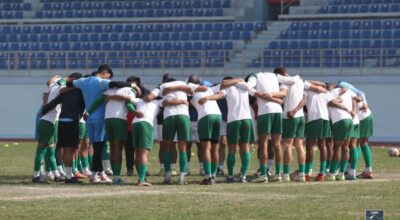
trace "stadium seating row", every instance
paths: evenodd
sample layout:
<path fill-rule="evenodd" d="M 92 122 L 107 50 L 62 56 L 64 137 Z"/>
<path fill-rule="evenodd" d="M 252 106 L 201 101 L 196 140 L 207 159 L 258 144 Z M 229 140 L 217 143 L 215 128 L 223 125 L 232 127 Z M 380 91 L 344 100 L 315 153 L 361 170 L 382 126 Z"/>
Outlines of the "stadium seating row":
<path fill-rule="evenodd" d="M 0 11 L 0 19 L 19 19 L 23 18 L 23 12 L 21 11 Z"/>
<path fill-rule="evenodd" d="M 400 30 L 382 30 L 377 29 L 375 30 L 351 30 L 353 31 L 346 30 L 338 31 L 334 30 L 328 31 L 329 30 L 317 31 L 282 31 L 280 34 L 280 39 L 338 39 L 366 39 L 370 39 L 368 38 L 377 39 L 382 38 L 387 39 L 396 38 L 400 38 Z"/>
<path fill-rule="evenodd" d="M 30 3 L 17 3 L 19 2 L 13 3 L 4 3 L 0 1 L 0 10 L 10 10 L 14 11 L 25 10 L 31 10 L 31 8 L 32 8 Z"/>
<path fill-rule="evenodd" d="M 293 22 L 290 26 L 290 30 L 297 30 L 301 31 L 312 30 L 340 30 L 371 29 L 400 29 L 400 20 L 393 20 L 385 19 L 383 20 L 377 19 L 373 20 L 366 20 L 362 21 L 358 20 L 352 21 L 347 20 L 339 21 L 315 21 Z"/>
<path fill-rule="evenodd" d="M 338 5 L 322 6 L 318 12 L 319 13 L 324 13 L 322 14 L 331 13 L 376 13 L 395 12 L 399 12 L 400 10 L 400 4 L 362 4 L 360 5 Z"/>
<path fill-rule="evenodd" d="M 331 5 L 335 5 L 352 4 L 381 4 L 381 3 L 385 4 L 398 3 L 398 0 L 330 0 L 329 4 L 330 3 Z"/>
<path fill-rule="evenodd" d="M 283 40 L 273 41 L 269 43 L 268 49 L 303 49 L 312 48 L 310 49 L 319 48 L 400 48 L 400 39 L 392 40 L 387 39 L 383 40 L 378 39 L 374 40 L 368 39 L 363 40 L 316 40 L 304 41 L 306 40 L 298 41 L 287 41 Z"/>

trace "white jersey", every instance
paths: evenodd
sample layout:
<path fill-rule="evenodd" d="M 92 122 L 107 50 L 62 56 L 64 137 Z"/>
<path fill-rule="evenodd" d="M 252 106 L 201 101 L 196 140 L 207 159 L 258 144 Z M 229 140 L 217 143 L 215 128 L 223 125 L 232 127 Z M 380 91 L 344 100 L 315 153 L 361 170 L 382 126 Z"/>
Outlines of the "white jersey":
<path fill-rule="evenodd" d="M 113 118 L 117 118 L 125 120 L 127 119 L 127 110 L 125 101 L 115 100 L 111 100 L 106 103 L 105 114 L 105 119 Z M 124 96 L 135 97 L 136 96 L 132 89 L 128 87 L 123 87 L 125 88 L 113 88 L 106 90 L 103 94 L 108 96 L 115 95 L 120 95 Z"/>
<path fill-rule="evenodd" d="M 160 110 L 161 100 L 155 100 L 148 102 L 138 98 L 134 98 L 130 100 L 136 107 L 136 111 L 143 113 L 145 115 L 141 118 L 139 118 L 135 117 L 132 122 L 132 124 L 145 121 L 149 123 L 150 125 L 154 127 L 153 123 L 156 117 Z"/>
<path fill-rule="evenodd" d="M 227 123 L 247 119 L 252 119 L 249 101 L 249 95 L 248 90 L 242 89 L 236 86 L 232 86 L 226 88 L 220 91 L 226 96 L 226 97 L 228 108 Z"/>
<path fill-rule="evenodd" d="M 287 91 L 287 95 L 283 98 L 283 108 L 284 115 L 283 113 L 283 118 L 288 118 L 287 113 L 295 109 L 301 101 L 303 99 L 304 93 L 304 84 L 303 80 L 299 77 L 296 77 L 295 84 L 291 85 L 287 85 L 283 84 L 279 87 L 281 88 L 285 88 L 289 91 Z M 302 108 L 294 114 L 294 118 L 301 117 L 305 116 Z"/>
<path fill-rule="evenodd" d="M 340 97 L 342 99 L 342 103 L 340 104 L 344 105 L 350 112 L 352 109 L 352 101 L 355 96 L 356 98 L 356 94 L 350 90 L 348 89 L 345 93 L 340 96 L 339 96 L 340 88 L 339 88 L 332 90 L 331 93 L 336 99 L 336 97 Z M 337 122 L 345 119 L 349 119 L 352 120 L 351 114 L 341 109 L 333 107 L 329 107 L 329 111 L 332 123 L 333 124 Z"/>
<path fill-rule="evenodd" d="M 171 116 L 178 115 L 185 115 L 189 116 L 188 107 L 188 106 L 184 104 L 179 104 L 181 105 L 166 106 L 164 109 L 164 119 L 165 119 Z M 171 82 L 168 82 L 161 85 L 159 90 L 155 89 L 152 93 L 157 96 L 161 96 L 162 93 L 165 88 L 167 88 L 175 86 L 185 85 L 191 87 L 193 91 L 194 90 L 198 87 L 198 85 L 190 84 L 180 81 L 175 81 Z M 176 99 L 183 100 L 187 100 L 187 93 L 186 93 L 182 91 L 175 91 L 169 93 L 162 98 L 165 100 Z"/>
<path fill-rule="evenodd" d="M 255 91 L 262 93 L 266 93 L 279 92 L 280 88 L 279 87 L 279 83 L 290 85 L 294 84 L 294 80 L 293 77 L 287 77 L 273 73 L 267 72 L 260 72 L 252 76 L 250 76 L 247 84 L 248 84 L 249 88 L 251 89 L 255 88 L 255 90 L 251 90 L 249 94 L 254 95 Z M 270 113 L 282 113 L 282 106 L 276 102 L 268 101 L 257 97 L 258 111 L 258 115 L 262 115 Z"/>
<path fill-rule="evenodd" d="M 79 121 L 79 123 L 81 123 L 85 124 L 86 122 L 82 116 Z"/>
<path fill-rule="evenodd" d="M 195 92 L 193 95 L 191 102 L 192 104 L 196 109 L 198 113 L 198 120 L 208 115 L 214 114 L 219 115 L 221 115 L 221 113 L 217 103 L 215 100 L 210 100 L 206 102 L 202 105 L 201 106 L 198 102 L 201 98 L 215 94 L 211 88 L 208 88 L 207 91 L 203 92 Z"/>
<path fill-rule="evenodd" d="M 43 116 L 42 115 L 41 120 L 45 120 L 51 122 L 51 123 L 55 123 L 58 119 L 61 111 L 61 104 L 58 104 L 58 105 Z M 54 99 L 60 94 L 60 89 L 65 86 L 61 86 L 57 83 L 54 83 L 49 86 L 48 94 L 49 92 L 47 103 L 51 102 Z"/>
<path fill-rule="evenodd" d="M 307 122 L 309 122 L 320 119 L 327 120 L 329 120 L 328 104 L 334 97 L 328 93 L 317 93 L 309 89 L 309 82 L 305 81 L 304 85 L 306 90 L 305 94 L 307 98 L 307 103 L 306 103 L 308 115 L 307 120 Z"/>
<path fill-rule="evenodd" d="M 365 112 L 361 110 L 360 110 L 363 106 L 364 104 L 362 102 L 358 102 L 356 108 L 358 117 L 360 121 L 366 118 L 372 114 L 372 113 L 368 107 L 367 110 Z"/>

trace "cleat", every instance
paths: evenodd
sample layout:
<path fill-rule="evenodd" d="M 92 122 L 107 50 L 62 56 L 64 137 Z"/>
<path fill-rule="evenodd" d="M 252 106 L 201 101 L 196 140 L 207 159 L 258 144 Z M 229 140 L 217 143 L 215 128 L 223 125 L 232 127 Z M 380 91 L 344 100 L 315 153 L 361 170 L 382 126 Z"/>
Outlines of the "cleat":
<path fill-rule="evenodd" d="M 49 172 L 46 177 L 48 181 L 54 181 L 55 177 L 53 173 Z"/>
<path fill-rule="evenodd" d="M 366 171 L 363 172 L 357 176 L 357 178 L 364 179 L 373 179 L 373 177 L 372 172 L 364 172 Z"/>
<path fill-rule="evenodd" d="M 131 176 L 133 176 L 134 171 L 132 170 L 127 170 L 127 174 L 126 175 L 130 177 Z"/>
<path fill-rule="evenodd" d="M 46 179 L 42 178 L 40 177 L 42 176 L 37 176 L 39 177 L 33 177 L 32 179 L 32 183 L 44 184 L 48 184 L 49 183 Z"/>
<path fill-rule="evenodd" d="M 87 179 L 87 176 L 80 173 L 80 172 L 76 172 L 73 174 L 75 178 L 80 179 Z"/>
<path fill-rule="evenodd" d="M 348 180 L 355 180 L 358 178 L 354 175 L 349 174 L 345 176 L 345 179 Z"/>
<path fill-rule="evenodd" d="M 165 177 L 163 183 L 163 184 L 168 185 L 172 185 L 173 181 L 172 183 L 172 178 L 170 177 Z"/>
<path fill-rule="evenodd" d="M 89 180 L 90 183 L 101 183 L 101 180 L 99 176 L 97 175 L 93 176 L 91 176 Z"/>
<path fill-rule="evenodd" d="M 294 178 L 294 182 L 306 182 L 305 175 L 302 173 L 298 173 Z"/>
<path fill-rule="evenodd" d="M 115 185 L 120 185 L 124 184 L 124 182 L 121 178 L 117 177 L 115 177 L 114 179 L 113 177 L 112 184 Z"/>
<path fill-rule="evenodd" d="M 180 176 L 178 182 L 179 185 L 187 185 L 188 184 L 185 179 L 186 173 L 184 173 L 180 174 Z"/>
<path fill-rule="evenodd" d="M 242 183 L 247 183 L 246 177 L 240 177 L 240 178 L 239 182 Z"/>
<path fill-rule="evenodd" d="M 217 174 L 219 176 L 224 176 L 225 175 L 223 170 L 219 168 L 218 167 Z"/>
<path fill-rule="evenodd" d="M 325 177 L 324 174 L 320 173 L 319 173 L 316 178 L 316 182 L 317 181 L 323 182 Z"/>
<path fill-rule="evenodd" d="M 226 183 L 234 183 L 234 177 L 232 176 L 227 176 L 226 179 Z"/>
<path fill-rule="evenodd" d="M 58 182 L 56 183 L 61 182 L 65 182 L 65 178 L 61 176 L 57 177 L 55 177 L 54 180 L 54 182 Z"/>
<path fill-rule="evenodd" d="M 211 185 L 217 184 L 216 183 L 215 177 L 211 177 L 210 180 Z"/>
<path fill-rule="evenodd" d="M 324 177 L 324 180 L 327 181 L 335 181 L 335 176 L 334 175 L 329 173 L 329 174 Z"/>
<path fill-rule="evenodd" d="M 345 178 L 344 174 L 340 174 L 336 175 L 335 179 L 338 181 L 344 181 L 345 179 Z"/>
<path fill-rule="evenodd" d="M 113 175 L 113 171 L 110 169 L 108 169 L 104 171 L 107 176 L 112 176 Z"/>
<path fill-rule="evenodd" d="M 261 175 L 259 176 L 251 181 L 251 182 L 258 183 L 268 183 L 268 177 L 265 175 Z"/>
<path fill-rule="evenodd" d="M 140 182 L 142 181 L 138 181 L 137 186 L 145 187 L 152 186 L 152 184 L 146 181 Z"/>
<path fill-rule="evenodd" d="M 290 175 L 284 175 L 286 174 L 282 175 L 282 182 L 291 182 Z"/>
<path fill-rule="evenodd" d="M 269 177 L 273 175 L 271 171 L 269 170 L 267 170 L 267 177 Z"/>
<path fill-rule="evenodd" d="M 261 172 L 259 168 L 254 174 L 255 177 L 257 177 L 261 176 Z"/>
<path fill-rule="evenodd" d="M 82 184 L 84 183 L 76 178 L 77 177 L 73 177 L 70 179 L 65 179 L 65 184 Z"/>
<path fill-rule="evenodd" d="M 171 172 L 171 176 L 177 176 L 178 174 L 176 170 L 172 170 Z"/>
<path fill-rule="evenodd" d="M 289 174 L 289 176 L 290 180 L 294 180 L 297 175 L 299 174 L 299 170 L 297 170 Z"/>
<path fill-rule="evenodd" d="M 107 175 L 103 175 L 100 177 L 101 183 L 105 183 L 108 184 L 113 182 Z"/>
<path fill-rule="evenodd" d="M 91 176 L 92 174 L 92 172 L 90 171 L 84 171 L 81 173 L 87 177 Z"/>
<path fill-rule="evenodd" d="M 311 180 L 311 175 L 307 174 L 306 176 L 305 174 L 305 180 L 306 182 L 310 182 Z"/>
<path fill-rule="evenodd" d="M 211 182 L 211 178 L 204 178 L 200 184 L 201 185 L 211 185 L 212 183 Z"/>
<path fill-rule="evenodd" d="M 282 182 L 282 175 L 280 174 L 274 174 L 276 175 L 272 175 L 269 179 L 269 182 Z"/>

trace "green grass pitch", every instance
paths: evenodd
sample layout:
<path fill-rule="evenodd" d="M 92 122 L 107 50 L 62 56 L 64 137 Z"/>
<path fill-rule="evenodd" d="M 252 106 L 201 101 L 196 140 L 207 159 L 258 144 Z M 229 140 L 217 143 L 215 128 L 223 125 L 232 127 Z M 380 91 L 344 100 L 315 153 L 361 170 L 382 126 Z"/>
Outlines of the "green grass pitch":
<path fill-rule="evenodd" d="M 258 184 L 252 183 L 242 184 L 238 183 L 228 184 L 223 183 L 224 177 L 217 177 L 217 185 L 207 186 L 198 185 L 202 179 L 198 174 L 198 167 L 197 156 L 192 156 L 191 169 L 192 175 L 188 177 L 190 184 L 186 186 L 173 185 L 169 186 L 159 185 L 162 181 L 162 176 L 150 175 L 149 180 L 156 185 L 146 188 L 141 188 L 134 185 L 137 180 L 137 176 L 129 178 L 125 176 L 126 185 L 120 186 L 87 184 L 76 186 L 68 186 L 64 184 L 32 185 L 31 179 L 35 149 L 35 143 L 6 143 L 0 143 L 0 219 L 365 219 L 365 210 L 384 210 L 386 219 L 400 219 L 400 157 L 395 158 L 387 156 L 387 148 L 373 148 L 373 166 L 375 179 L 339 182 L 279 183 Z M 150 174 L 156 174 L 160 168 L 157 159 L 158 146 L 150 153 Z M 254 173 L 257 167 L 256 154 L 253 149 L 250 174 Z M 317 160 L 314 164 L 314 174 L 320 168 Z M 364 165 L 363 159 L 361 155 L 358 174 Z M 240 166 L 240 159 L 236 158 L 236 173 Z M 293 165 L 292 170 L 297 169 L 297 165 Z M 194 146 L 191 151 L 197 152 Z M 125 168 L 121 173 L 125 174 Z M 175 183 L 178 177 L 174 177 Z"/>

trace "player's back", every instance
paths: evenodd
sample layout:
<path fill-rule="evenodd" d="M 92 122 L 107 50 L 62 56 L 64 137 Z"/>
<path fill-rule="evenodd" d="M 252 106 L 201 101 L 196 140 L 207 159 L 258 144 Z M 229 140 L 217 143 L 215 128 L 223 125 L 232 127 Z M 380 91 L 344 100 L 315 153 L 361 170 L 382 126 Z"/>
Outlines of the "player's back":
<path fill-rule="evenodd" d="M 228 123 L 233 121 L 247 119 L 252 119 L 251 114 L 249 102 L 249 95 L 248 91 L 237 87 L 238 86 L 230 86 L 232 87 L 225 88 L 226 93 L 226 97 L 228 108 Z"/>

